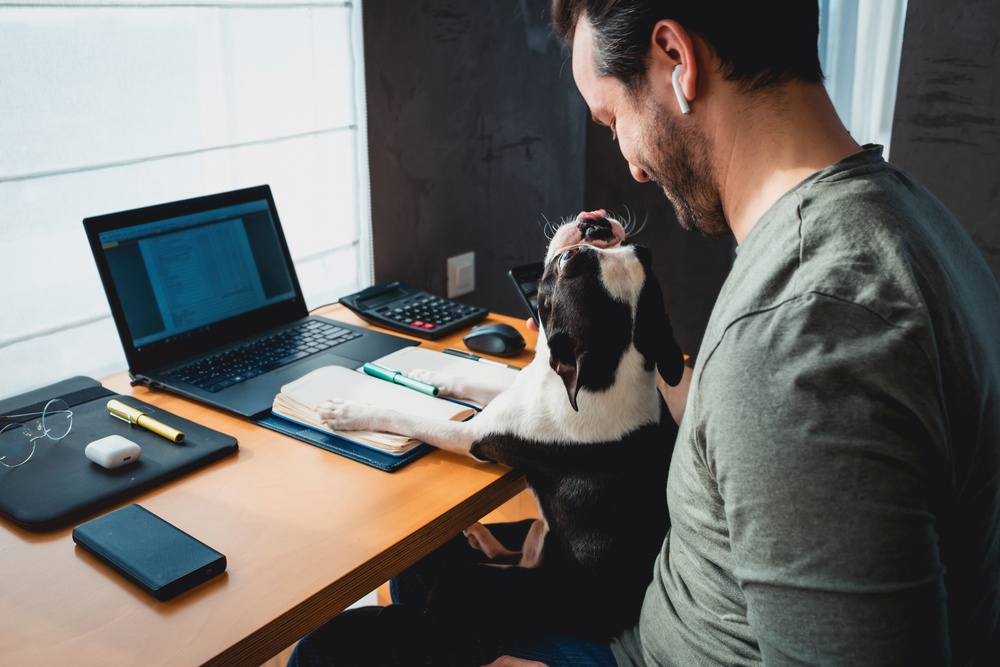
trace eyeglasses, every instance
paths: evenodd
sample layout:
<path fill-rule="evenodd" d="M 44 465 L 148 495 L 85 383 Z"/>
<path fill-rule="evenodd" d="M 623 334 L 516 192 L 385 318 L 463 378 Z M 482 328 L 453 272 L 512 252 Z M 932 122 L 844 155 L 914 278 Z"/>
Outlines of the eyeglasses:
<path fill-rule="evenodd" d="M 0 464 L 8 468 L 15 468 L 25 464 L 31 459 L 35 451 L 37 441 L 44 438 L 54 441 L 59 441 L 66 437 L 72 428 L 73 413 L 63 399 L 53 399 L 48 401 L 41 412 L 37 412 L 0 416 L 0 422 L 6 422 L 0 429 Z"/>

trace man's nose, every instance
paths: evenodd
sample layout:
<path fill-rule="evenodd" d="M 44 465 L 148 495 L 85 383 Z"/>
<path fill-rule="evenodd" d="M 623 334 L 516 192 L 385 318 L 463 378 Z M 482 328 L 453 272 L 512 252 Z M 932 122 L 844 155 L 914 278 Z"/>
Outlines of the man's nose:
<path fill-rule="evenodd" d="M 649 175 L 643 170 L 629 163 L 629 167 L 631 174 L 635 180 L 641 183 L 647 182 L 651 180 Z"/>

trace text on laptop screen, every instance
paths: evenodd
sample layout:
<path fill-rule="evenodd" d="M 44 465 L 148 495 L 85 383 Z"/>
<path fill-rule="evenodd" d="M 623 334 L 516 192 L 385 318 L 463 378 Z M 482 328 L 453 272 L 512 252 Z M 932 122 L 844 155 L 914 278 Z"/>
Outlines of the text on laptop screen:
<path fill-rule="evenodd" d="M 136 347 L 210 328 L 215 323 L 277 303 L 294 299 L 295 292 L 291 276 L 287 271 L 267 200 L 252 202 L 101 233 L 99 237 Z"/>

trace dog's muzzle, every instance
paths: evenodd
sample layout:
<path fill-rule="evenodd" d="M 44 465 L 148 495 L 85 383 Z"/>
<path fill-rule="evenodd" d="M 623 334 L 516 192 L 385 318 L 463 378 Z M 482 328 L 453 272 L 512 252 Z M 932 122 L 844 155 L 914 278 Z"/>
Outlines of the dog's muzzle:
<path fill-rule="evenodd" d="M 551 240 L 546 257 L 547 261 L 567 247 L 582 244 L 589 245 L 600 248 L 610 248 L 621 244 L 625 239 L 626 234 L 623 225 L 612 218 L 608 218 L 606 212 L 602 209 L 594 211 L 580 213 L 575 220 L 563 224 L 556 231 Z"/>
<path fill-rule="evenodd" d="M 602 245 L 620 240 L 616 238 L 612 224 L 607 218 L 605 210 L 601 209 L 596 211 L 580 213 L 577 218 L 577 226 L 583 241 L 593 245 Z"/>

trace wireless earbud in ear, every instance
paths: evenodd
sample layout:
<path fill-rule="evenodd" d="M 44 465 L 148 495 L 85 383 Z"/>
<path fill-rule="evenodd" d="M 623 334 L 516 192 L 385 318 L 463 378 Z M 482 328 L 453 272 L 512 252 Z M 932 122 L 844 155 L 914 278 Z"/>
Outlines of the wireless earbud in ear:
<path fill-rule="evenodd" d="M 690 109 L 689 104 L 680 86 L 679 78 L 682 72 L 682 65 L 678 64 L 674 69 L 672 73 L 672 80 L 673 88 L 681 111 L 684 115 L 690 113 Z"/>

